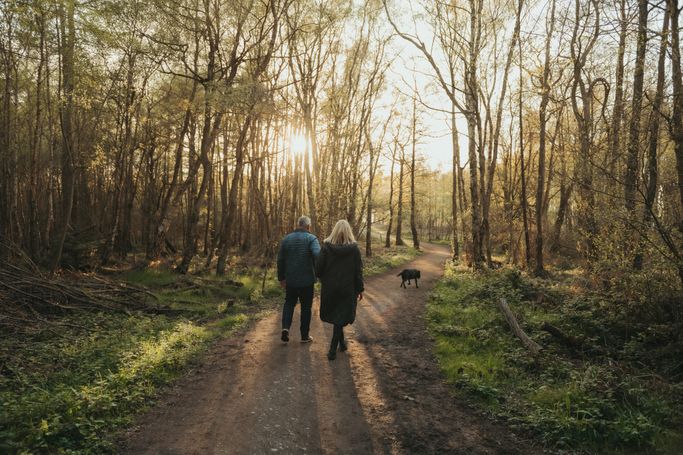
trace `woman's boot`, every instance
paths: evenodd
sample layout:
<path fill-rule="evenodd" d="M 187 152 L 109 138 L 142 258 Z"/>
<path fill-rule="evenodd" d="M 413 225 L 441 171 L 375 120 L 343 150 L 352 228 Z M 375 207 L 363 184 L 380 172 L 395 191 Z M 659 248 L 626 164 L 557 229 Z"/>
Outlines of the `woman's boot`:
<path fill-rule="evenodd" d="M 331 342 L 330 349 L 327 356 L 329 360 L 334 360 L 336 357 L 337 344 L 338 345 L 341 337 L 340 332 L 341 334 L 341 326 L 334 325 L 332 338 Z"/>
<path fill-rule="evenodd" d="M 343 352 L 347 351 L 348 347 L 345 340 L 343 330 L 343 326 L 340 330 L 339 349 L 342 353 Z"/>

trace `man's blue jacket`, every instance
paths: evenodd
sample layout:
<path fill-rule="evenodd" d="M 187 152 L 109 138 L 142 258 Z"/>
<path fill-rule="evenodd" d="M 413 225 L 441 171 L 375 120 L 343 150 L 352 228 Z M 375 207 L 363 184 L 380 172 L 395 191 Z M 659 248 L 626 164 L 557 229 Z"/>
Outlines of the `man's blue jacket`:
<path fill-rule="evenodd" d="M 281 243 L 277 259 L 277 272 L 279 281 L 286 280 L 286 287 L 304 287 L 313 285 L 315 282 L 314 265 L 315 258 L 319 255 L 321 249 L 317 237 L 304 229 L 298 229 L 285 236 Z"/>

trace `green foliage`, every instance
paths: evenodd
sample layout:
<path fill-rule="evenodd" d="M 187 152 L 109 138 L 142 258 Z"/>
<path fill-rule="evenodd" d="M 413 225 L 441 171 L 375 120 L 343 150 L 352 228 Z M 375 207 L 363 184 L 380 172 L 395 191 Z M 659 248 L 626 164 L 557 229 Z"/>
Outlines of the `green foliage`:
<path fill-rule="evenodd" d="M 47 326 L 23 339 L 0 338 L 0 453 L 38 452 L 99 454 L 114 452 L 113 434 L 130 423 L 134 415 L 149 406 L 161 387 L 178 377 L 217 337 L 226 336 L 252 319 L 262 316 L 282 294 L 272 269 L 265 273 L 261 268 L 244 266 L 237 277 L 178 275 L 166 269 L 152 268 L 128 271 L 119 277 L 123 280 L 148 289 L 156 296 L 161 314 L 134 313 L 130 314 L 81 312 L 68 315 L 56 324 Z M 366 261 L 366 274 L 378 273 L 415 257 L 418 253 L 410 247 L 376 249 L 379 254 Z"/>
<path fill-rule="evenodd" d="M 28 340 L 24 346 L 18 346 L 10 340 L 3 340 L 3 348 L 16 352 L 5 367 L 8 371 L 0 384 L 0 395 L 3 405 L 0 420 L 4 429 L 2 450 L 12 451 L 21 449 L 35 451 L 52 450 L 56 448 L 94 453 L 111 450 L 111 442 L 103 435 L 110 427 L 128 422 L 131 411 L 144 406 L 157 387 L 176 376 L 186 362 L 203 348 L 213 333 L 189 321 L 174 322 L 165 317 L 152 317 L 140 314 L 129 316 L 95 314 L 63 322 L 83 324 L 94 327 L 90 330 L 60 329 L 52 340 Z"/>
<path fill-rule="evenodd" d="M 0 453 L 40 452 L 59 453 L 109 453 L 114 451 L 113 435 L 117 429 L 130 423 L 134 415 L 149 406 L 160 387 L 176 378 L 218 337 L 227 335 L 261 314 L 269 306 L 262 303 L 261 280 L 252 269 L 239 277 L 240 286 L 222 277 L 179 276 L 169 271 L 149 269 L 125 273 L 122 278 L 133 283 L 146 286 L 158 295 L 163 314 L 75 313 L 22 339 L 0 338 Z M 269 280 L 264 294 L 272 295 L 276 285 Z"/>
<path fill-rule="evenodd" d="M 571 273 L 552 280 L 529 279 L 513 268 L 476 274 L 451 267 L 432 293 L 427 313 L 430 331 L 435 339 L 435 350 L 443 372 L 461 394 L 517 427 L 536 434 L 549 446 L 598 452 L 666 449 L 681 440 L 679 410 L 683 404 L 680 338 L 680 323 L 658 324 L 646 319 L 624 326 L 624 294 L 590 292 L 576 286 L 581 277 Z M 545 348 L 539 357 L 533 358 L 512 334 L 496 303 L 501 296 L 506 298 L 525 331 Z M 543 320 L 556 325 L 566 333 L 582 341 L 583 348 L 570 349 L 539 329 Z"/>
<path fill-rule="evenodd" d="M 595 236 L 595 256 L 590 261 L 591 274 L 584 277 L 587 287 L 608 295 L 611 299 L 621 301 L 623 320 L 655 322 L 661 323 L 673 320 L 683 321 L 683 307 L 679 304 L 682 298 L 680 278 L 676 272 L 674 259 L 662 254 L 653 244 L 646 242 L 638 242 L 638 235 L 625 228 L 623 218 L 619 218 L 603 228 L 599 234 Z M 644 255 L 642 270 L 634 270 L 634 251 L 640 251 Z"/>
<path fill-rule="evenodd" d="M 152 288 L 155 288 L 172 285 L 178 280 L 178 275 L 172 272 L 171 270 L 163 268 L 146 268 L 142 269 L 137 269 L 126 272 L 120 277 L 127 282 Z"/>
<path fill-rule="evenodd" d="M 385 248 L 379 245 L 373 245 L 373 255 L 369 258 L 363 256 L 364 274 L 368 276 L 382 273 L 401 264 L 410 261 L 419 255 L 420 251 L 408 246 L 393 246 L 389 248 Z"/>

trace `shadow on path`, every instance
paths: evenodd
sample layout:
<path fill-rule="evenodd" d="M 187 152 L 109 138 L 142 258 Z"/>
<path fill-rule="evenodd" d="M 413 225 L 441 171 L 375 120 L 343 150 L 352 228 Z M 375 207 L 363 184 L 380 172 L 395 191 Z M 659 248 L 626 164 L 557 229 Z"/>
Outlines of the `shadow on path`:
<path fill-rule="evenodd" d="M 541 453 L 504 429 L 476 415 L 452 396 L 439 371 L 423 317 L 428 294 L 443 272 L 443 265 L 450 255 L 447 247 L 424 245 L 424 254 L 402 268 L 420 268 L 423 277 L 420 288 L 401 289 L 396 269 L 367 279 L 365 299 L 359 306 L 356 323 L 348 330 L 349 350 L 330 363 L 325 356 L 332 328 L 319 320 L 316 300 L 311 328 L 312 344 L 298 343 L 298 309 L 288 345 L 279 341 L 280 314 L 269 315 L 240 336 L 222 341 L 207 355 L 201 366 L 179 382 L 163 399 L 161 403 L 144 415 L 126 437 L 122 450 L 129 454 L 257 454 L 275 453 L 300 454 L 490 454 Z"/>

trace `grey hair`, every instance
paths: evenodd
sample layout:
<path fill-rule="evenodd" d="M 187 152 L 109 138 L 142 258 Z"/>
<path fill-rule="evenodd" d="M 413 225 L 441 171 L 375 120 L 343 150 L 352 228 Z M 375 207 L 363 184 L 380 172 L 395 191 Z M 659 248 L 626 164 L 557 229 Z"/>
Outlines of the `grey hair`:
<path fill-rule="evenodd" d="M 311 219 L 307 216 L 301 216 L 298 220 L 298 226 L 300 227 L 304 227 L 311 226 Z"/>

